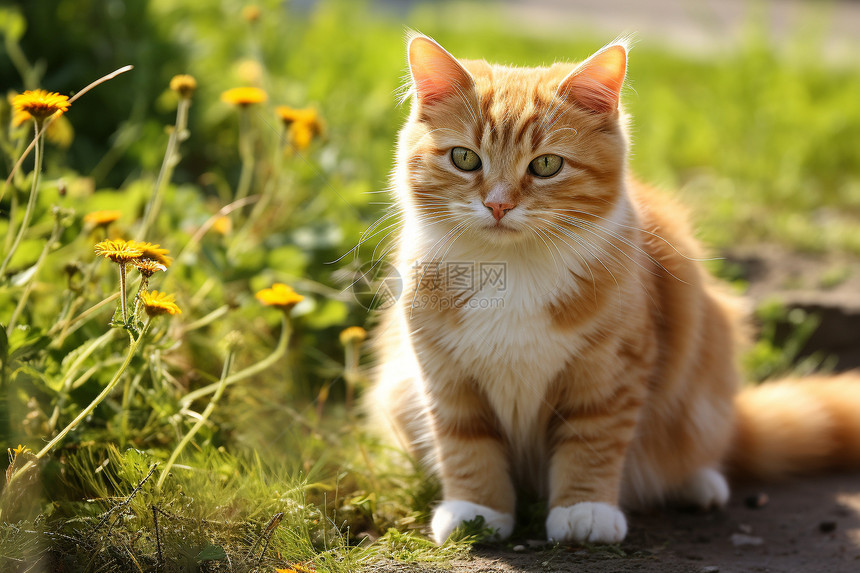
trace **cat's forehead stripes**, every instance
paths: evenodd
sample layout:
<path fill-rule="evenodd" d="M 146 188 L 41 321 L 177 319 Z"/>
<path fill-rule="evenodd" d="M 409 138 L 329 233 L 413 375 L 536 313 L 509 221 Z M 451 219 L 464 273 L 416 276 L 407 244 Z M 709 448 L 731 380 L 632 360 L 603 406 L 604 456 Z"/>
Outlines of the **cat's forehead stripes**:
<path fill-rule="evenodd" d="M 533 152 L 552 130 L 558 113 L 565 107 L 557 93 L 559 84 L 569 71 L 571 65 L 557 65 L 550 68 L 528 69 L 481 65 L 477 67 L 473 62 L 463 61 L 464 66 L 470 71 L 475 83 L 482 125 L 475 132 L 476 144 L 484 142 L 494 145 L 504 142 L 515 144 L 529 143 Z"/>

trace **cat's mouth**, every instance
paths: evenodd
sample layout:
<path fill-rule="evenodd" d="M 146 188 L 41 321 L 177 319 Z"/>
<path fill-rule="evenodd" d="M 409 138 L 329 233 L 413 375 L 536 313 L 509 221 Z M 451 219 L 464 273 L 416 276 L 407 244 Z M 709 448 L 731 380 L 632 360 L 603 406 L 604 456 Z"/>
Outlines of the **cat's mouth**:
<path fill-rule="evenodd" d="M 484 227 L 492 232 L 511 233 L 518 232 L 518 229 L 512 226 L 501 221 L 497 221 L 487 225 Z"/>
<path fill-rule="evenodd" d="M 484 225 L 483 229 L 492 236 L 499 237 L 512 238 L 519 234 L 520 230 L 511 225 L 500 222 L 496 222 L 496 223 Z"/>

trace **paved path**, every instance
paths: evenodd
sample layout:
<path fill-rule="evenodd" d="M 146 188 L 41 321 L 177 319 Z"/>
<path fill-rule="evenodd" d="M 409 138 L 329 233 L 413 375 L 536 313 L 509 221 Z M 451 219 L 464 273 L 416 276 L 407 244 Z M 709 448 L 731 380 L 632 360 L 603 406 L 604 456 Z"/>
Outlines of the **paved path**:
<path fill-rule="evenodd" d="M 763 2 L 750 2 L 746 0 L 505 0 L 497 6 L 523 31 L 534 34 L 564 34 L 588 29 L 612 37 L 626 33 L 634 33 L 641 41 L 667 44 L 674 48 L 700 53 L 728 48 L 740 41 L 748 24 L 756 20 L 766 22 L 774 40 L 783 45 L 791 38 L 806 34 L 822 39 L 826 56 L 832 61 L 860 63 L 860 2 L 845 0 L 830 2 L 799 0 L 771 0 Z"/>

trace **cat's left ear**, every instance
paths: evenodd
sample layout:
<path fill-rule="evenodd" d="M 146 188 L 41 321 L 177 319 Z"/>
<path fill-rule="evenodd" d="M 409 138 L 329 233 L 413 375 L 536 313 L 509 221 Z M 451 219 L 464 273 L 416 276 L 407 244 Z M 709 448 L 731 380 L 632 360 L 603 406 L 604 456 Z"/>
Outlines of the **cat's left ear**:
<path fill-rule="evenodd" d="M 408 61 L 414 88 L 420 104 L 427 104 L 442 100 L 455 95 L 468 93 L 474 89 L 474 81 L 471 76 L 455 58 L 437 43 L 433 40 L 423 35 L 415 35 L 408 42 Z"/>
<path fill-rule="evenodd" d="M 559 87 L 558 93 L 565 97 L 573 98 L 577 103 L 590 110 L 600 113 L 609 113 L 615 111 L 618 107 L 620 96 L 626 73 L 627 49 L 624 45 L 615 44 L 607 47 L 598 52 L 581 64 L 562 81 Z"/>

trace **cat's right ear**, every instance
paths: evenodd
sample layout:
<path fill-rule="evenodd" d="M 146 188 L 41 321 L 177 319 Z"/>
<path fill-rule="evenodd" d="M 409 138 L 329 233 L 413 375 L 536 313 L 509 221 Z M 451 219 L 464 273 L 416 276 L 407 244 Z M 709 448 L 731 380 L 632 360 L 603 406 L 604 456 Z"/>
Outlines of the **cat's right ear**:
<path fill-rule="evenodd" d="M 415 35 L 409 39 L 407 53 L 409 66 L 413 85 L 416 96 L 420 104 L 431 104 L 459 94 L 465 94 L 474 89 L 474 82 L 471 76 L 455 58 L 437 43 L 428 37 L 420 35 Z"/>

